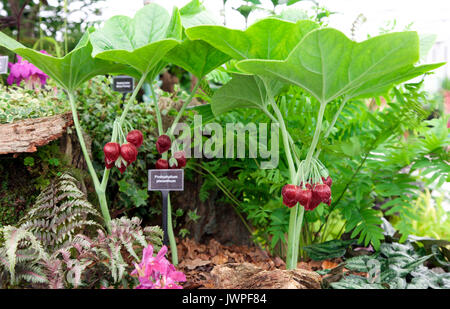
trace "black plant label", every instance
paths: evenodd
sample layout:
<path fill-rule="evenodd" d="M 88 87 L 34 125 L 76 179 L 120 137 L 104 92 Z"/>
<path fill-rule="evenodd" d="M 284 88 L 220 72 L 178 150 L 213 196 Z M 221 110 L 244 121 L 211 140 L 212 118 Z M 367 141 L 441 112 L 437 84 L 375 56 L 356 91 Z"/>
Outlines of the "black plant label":
<path fill-rule="evenodd" d="M 148 191 L 184 191 L 184 169 L 153 169 L 148 171 L 149 180 L 148 183 Z"/>
<path fill-rule="evenodd" d="M 125 93 L 133 92 L 134 88 L 134 80 L 132 77 L 128 76 L 120 75 L 122 76 L 114 76 L 113 78 L 113 82 L 112 86 L 113 90 L 118 92 Z"/>

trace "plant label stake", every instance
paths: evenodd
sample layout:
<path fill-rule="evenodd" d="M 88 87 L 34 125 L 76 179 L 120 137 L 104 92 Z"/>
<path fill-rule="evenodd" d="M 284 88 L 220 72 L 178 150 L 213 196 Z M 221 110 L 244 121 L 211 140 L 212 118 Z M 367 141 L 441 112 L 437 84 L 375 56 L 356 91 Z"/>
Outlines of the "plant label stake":
<path fill-rule="evenodd" d="M 0 74 L 7 74 L 8 70 L 8 63 L 9 59 L 8 56 L 0 56 Z"/>
<path fill-rule="evenodd" d="M 122 94 L 122 100 L 124 101 L 127 93 L 130 93 L 134 91 L 134 78 L 124 75 L 120 75 L 118 76 L 114 76 L 113 78 L 113 82 L 112 87 L 113 91 L 121 92 Z"/>
<path fill-rule="evenodd" d="M 162 222 L 164 234 L 163 244 L 168 245 L 168 195 L 169 191 L 184 191 L 184 169 L 152 169 L 148 171 L 148 191 L 161 191 L 162 195 Z"/>

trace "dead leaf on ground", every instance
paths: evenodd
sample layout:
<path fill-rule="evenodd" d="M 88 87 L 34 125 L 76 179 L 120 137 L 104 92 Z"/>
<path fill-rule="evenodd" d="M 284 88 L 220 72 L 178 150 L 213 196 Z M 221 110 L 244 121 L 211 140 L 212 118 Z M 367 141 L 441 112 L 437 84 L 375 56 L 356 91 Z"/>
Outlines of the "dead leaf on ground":
<path fill-rule="evenodd" d="M 339 264 L 332 261 L 324 260 L 326 261 L 323 261 L 321 266 L 323 270 L 324 269 L 332 269 L 338 266 Z"/>

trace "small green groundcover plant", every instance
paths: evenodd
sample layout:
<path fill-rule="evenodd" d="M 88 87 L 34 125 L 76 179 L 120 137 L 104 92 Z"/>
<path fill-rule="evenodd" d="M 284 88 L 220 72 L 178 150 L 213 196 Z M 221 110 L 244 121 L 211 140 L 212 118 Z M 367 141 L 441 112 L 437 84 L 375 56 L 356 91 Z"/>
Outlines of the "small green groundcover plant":
<path fill-rule="evenodd" d="M 174 166 L 180 167 L 186 163 L 183 155 L 174 153 L 169 162 L 167 150 L 173 138 L 174 129 L 187 106 L 192 100 L 206 75 L 227 61 L 233 68 L 232 80 L 215 92 L 211 100 L 210 110 L 216 116 L 238 108 L 255 108 L 280 127 L 284 151 L 289 168 L 289 179 L 282 191 L 284 205 L 290 207 L 287 260 L 287 269 L 296 268 L 304 212 L 314 209 L 322 202 L 328 204 L 332 201 L 331 180 L 327 168 L 319 159 L 321 151 L 319 141 L 329 136 L 344 106 L 355 99 L 384 95 L 395 85 L 421 75 L 442 65 L 438 64 L 414 66 L 419 59 L 419 36 L 411 31 L 380 35 L 358 43 L 351 40 L 339 31 L 308 20 L 288 21 L 271 17 L 260 20 L 244 31 L 230 29 L 220 25 L 211 25 L 211 20 L 207 19 L 208 25 L 204 25 L 204 10 L 199 1 L 193 1 L 181 9 L 174 8 L 171 15 L 158 5 L 150 4 L 138 11 L 134 17 L 116 16 L 106 21 L 100 30 L 88 29 L 74 50 L 63 57 L 57 58 L 29 49 L 0 32 L 0 44 L 18 54 L 38 67 L 67 92 L 78 137 L 93 181 L 107 229 L 111 232 L 111 221 L 105 194 L 111 167 L 115 165 L 123 172 L 137 157 L 136 147 L 144 136 L 127 125 L 127 114 L 139 91 L 146 81 L 150 81 L 159 134 L 158 147 L 162 157 L 158 167 Z M 139 80 L 120 116 L 114 121 L 111 142 L 105 148 L 105 169 L 101 180 L 96 173 L 87 151 L 77 113 L 76 89 L 94 76 L 106 74 L 128 74 Z M 300 88 L 311 96 L 311 100 L 320 105 L 315 124 L 315 133 L 305 156 L 295 152 L 295 136 L 290 135 L 278 101 L 288 85 Z M 198 81 L 170 127 L 164 129 L 153 84 L 154 79 L 168 62 L 185 69 L 197 77 Z M 324 127 L 323 119 L 327 106 L 332 102 L 340 105 L 329 127 Z M 171 225 L 171 210 L 169 202 L 169 233 L 173 263 L 177 264 L 176 247 Z"/>
<path fill-rule="evenodd" d="M 38 91 L 16 87 L 7 87 L 0 84 L 0 123 L 11 123 L 18 120 L 51 116 L 70 111 L 68 103 L 60 93 L 50 85 L 47 85 Z"/>

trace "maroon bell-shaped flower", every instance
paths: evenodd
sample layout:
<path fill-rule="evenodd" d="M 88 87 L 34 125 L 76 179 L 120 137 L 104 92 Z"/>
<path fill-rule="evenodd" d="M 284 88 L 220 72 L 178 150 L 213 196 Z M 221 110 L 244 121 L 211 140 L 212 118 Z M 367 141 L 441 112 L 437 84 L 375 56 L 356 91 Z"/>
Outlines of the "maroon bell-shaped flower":
<path fill-rule="evenodd" d="M 156 169 L 169 169 L 169 164 L 167 160 L 163 159 L 158 159 L 156 163 Z"/>
<path fill-rule="evenodd" d="M 143 141 L 143 135 L 141 131 L 139 130 L 131 130 L 127 135 L 126 139 L 129 143 L 133 144 L 136 148 L 138 148 L 142 145 Z"/>
<path fill-rule="evenodd" d="M 156 144 L 157 151 L 161 154 L 165 152 L 170 149 L 171 145 L 171 140 L 169 136 L 165 135 L 160 135 L 162 136 L 159 136 L 157 141 Z"/>
<path fill-rule="evenodd" d="M 328 204 L 330 202 L 331 198 L 331 191 L 330 187 L 325 184 L 316 184 L 313 189 L 313 193 L 312 200 L 309 207 L 309 210 L 312 210 L 318 206 L 321 202 L 327 203 Z"/>
<path fill-rule="evenodd" d="M 133 144 L 129 143 L 127 143 L 120 146 L 120 154 L 124 160 L 128 163 L 128 165 L 135 161 L 136 161 L 138 152 L 136 148 Z"/>
<path fill-rule="evenodd" d="M 121 148 L 119 144 L 118 143 L 110 142 L 106 144 L 105 145 L 103 149 L 105 158 L 105 161 L 107 168 L 111 168 L 112 167 L 111 164 L 112 164 L 117 160 L 120 155 Z"/>
<path fill-rule="evenodd" d="M 326 179 L 323 177 L 322 178 L 323 183 L 327 185 L 327 186 L 331 188 L 332 184 L 332 179 L 329 175 Z"/>
<path fill-rule="evenodd" d="M 282 188 L 282 192 L 283 204 L 289 207 L 289 208 L 294 207 L 297 203 L 297 190 L 298 190 L 297 186 L 288 184 Z"/>
<path fill-rule="evenodd" d="M 183 151 L 178 151 L 174 153 L 173 156 L 176 160 L 178 164 L 178 168 L 180 169 L 186 166 L 187 161 L 185 156 L 185 152 Z"/>
<path fill-rule="evenodd" d="M 118 166 L 118 168 L 122 175 L 124 173 L 127 167 L 125 164 L 121 164 L 119 168 Z"/>
<path fill-rule="evenodd" d="M 106 155 L 105 158 L 105 167 L 108 169 L 110 169 L 115 166 L 115 163 L 113 162 L 108 162 L 107 158 L 106 160 Z"/>
<path fill-rule="evenodd" d="M 308 188 L 303 189 L 302 187 L 298 186 L 296 198 L 300 205 L 302 205 L 307 211 L 312 198 L 312 191 Z"/>

